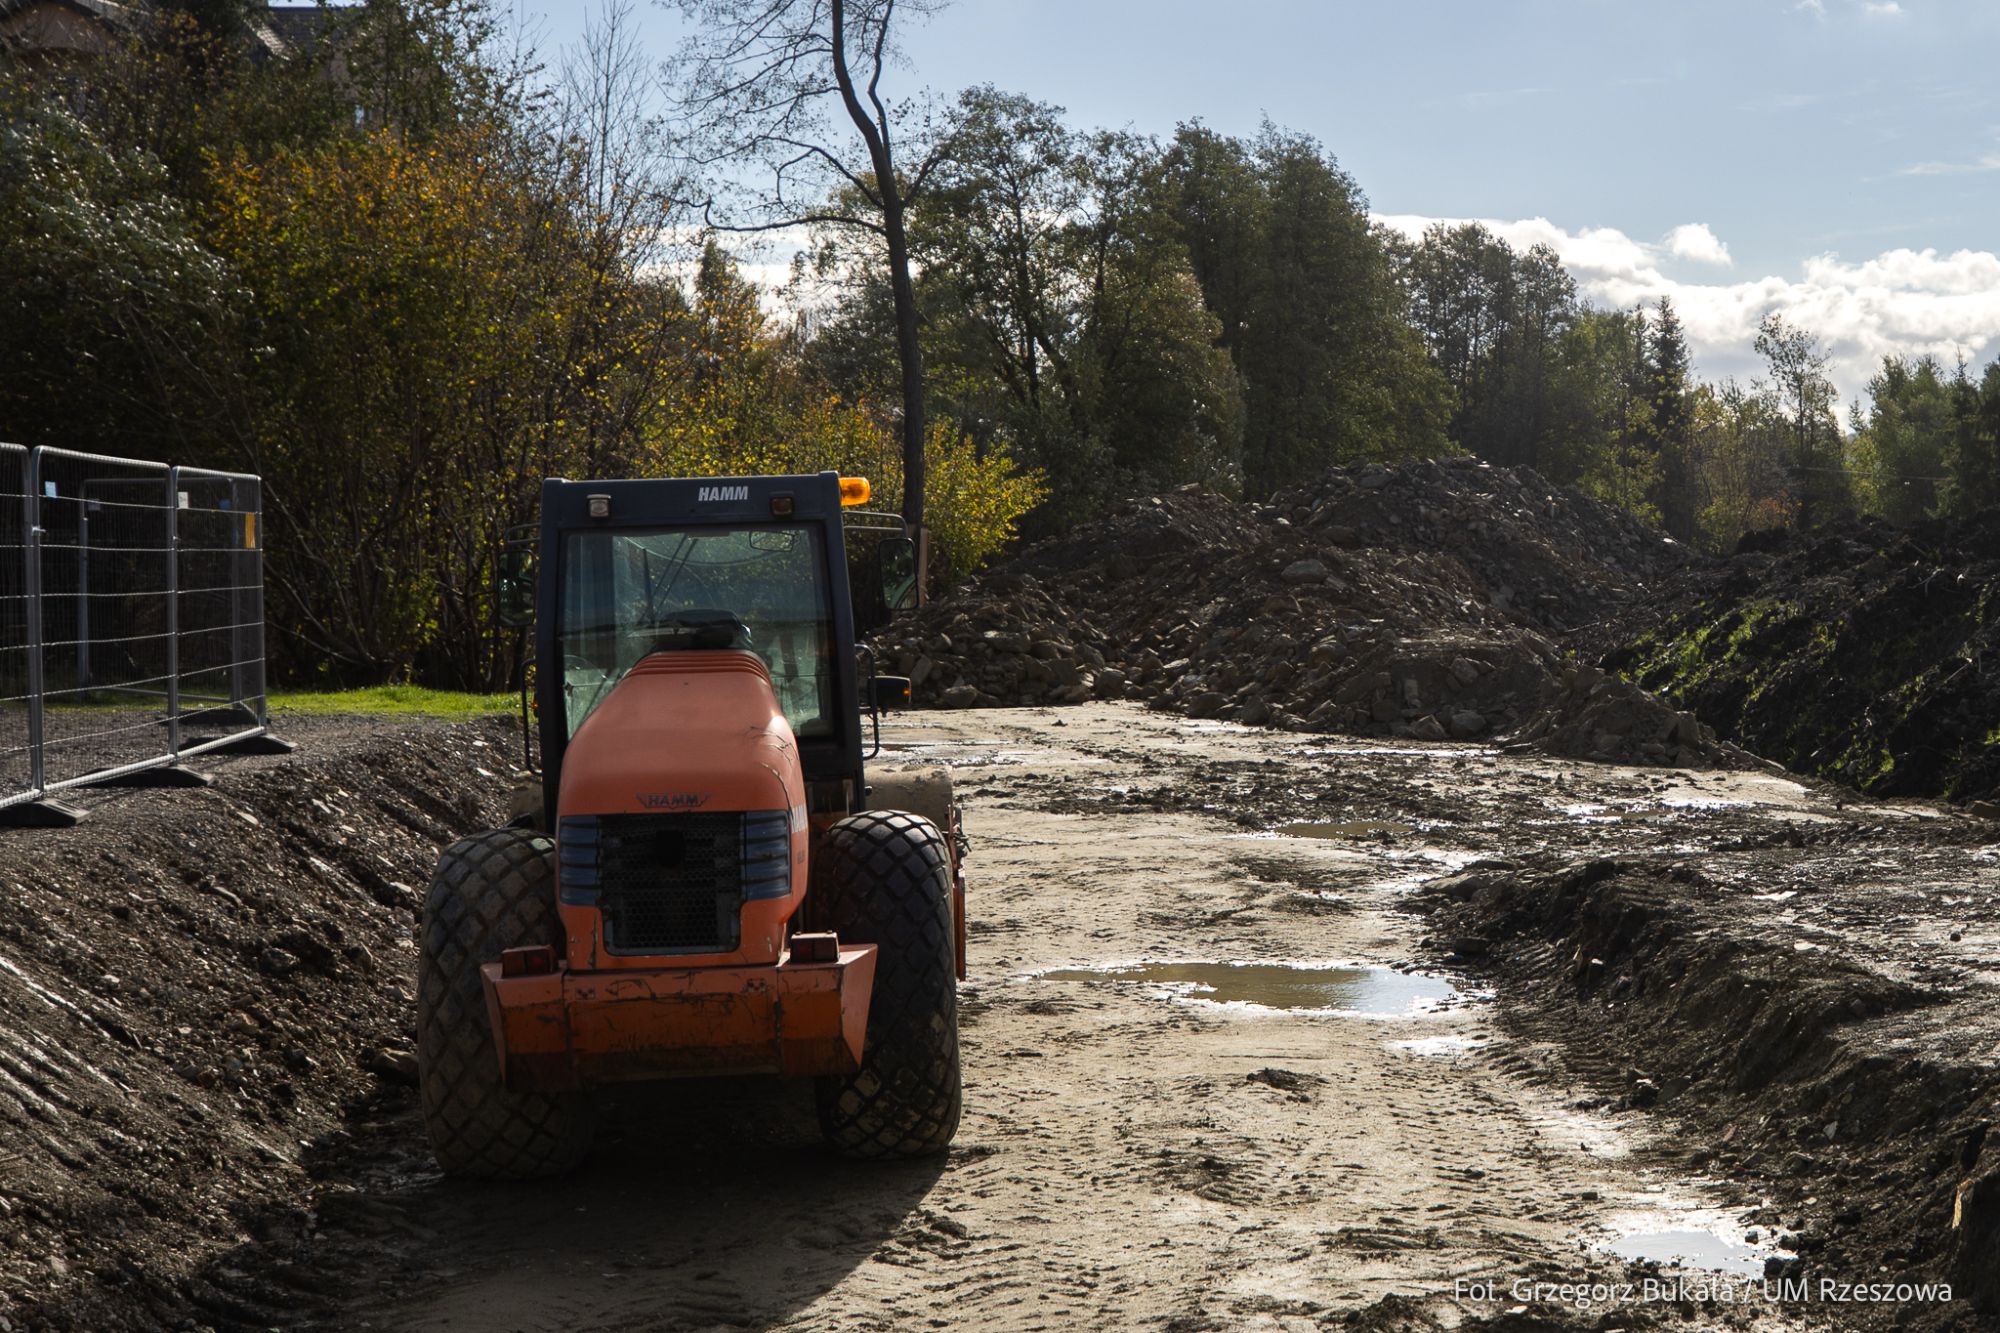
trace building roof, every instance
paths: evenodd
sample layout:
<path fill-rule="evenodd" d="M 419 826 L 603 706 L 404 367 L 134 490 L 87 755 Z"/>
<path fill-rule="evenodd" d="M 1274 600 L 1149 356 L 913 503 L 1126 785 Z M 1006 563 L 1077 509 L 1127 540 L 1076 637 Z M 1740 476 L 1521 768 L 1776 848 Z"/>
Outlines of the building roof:
<path fill-rule="evenodd" d="M 33 9 L 46 7 L 68 9 L 115 25 L 129 27 L 136 23 L 150 5 L 145 3 L 114 3 L 110 0 L 0 0 L 0 19 L 6 19 Z"/>
<path fill-rule="evenodd" d="M 253 7 L 248 16 L 249 36 L 270 55 L 281 59 L 311 48 L 339 9 L 324 5 L 294 3 Z M 132 31 L 157 8 L 155 0 L 0 0 L 0 22 L 41 9 L 66 10 L 120 30 Z"/>
<path fill-rule="evenodd" d="M 260 22 L 286 50 L 278 54 L 297 53 L 312 48 L 329 23 L 341 13 L 334 7 L 315 4 L 271 4 L 253 18 L 253 22 Z"/>

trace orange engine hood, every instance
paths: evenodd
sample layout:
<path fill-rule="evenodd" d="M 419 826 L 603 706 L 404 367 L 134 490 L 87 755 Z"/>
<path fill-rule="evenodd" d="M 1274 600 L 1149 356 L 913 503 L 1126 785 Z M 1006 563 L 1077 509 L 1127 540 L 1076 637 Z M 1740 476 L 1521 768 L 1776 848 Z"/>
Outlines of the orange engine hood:
<path fill-rule="evenodd" d="M 741 904 L 736 949 L 695 955 L 675 950 L 678 966 L 764 965 L 777 962 L 785 946 L 786 926 L 806 892 L 809 833 L 804 782 L 797 746 L 761 660 L 747 651 L 660 652 L 646 657 L 621 679 L 577 731 L 563 755 L 556 829 L 561 861 L 565 822 L 576 816 L 677 815 L 740 812 L 783 812 L 790 816 L 790 889 L 775 896 L 749 897 Z M 598 906 L 565 896 L 559 908 L 568 938 L 567 962 L 574 970 L 621 969 L 656 965 L 659 955 L 609 948 Z"/>
<path fill-rule="evenodd" d="M 658 652 L 641 660 L 622 678 L 572 738 L 564 753 L 559 796 L 560 815 L 690 811 L 787 810 L 803 825 L 804 785 L 795 739 L 779 707 L 764 663 L 749 651 Z"/>

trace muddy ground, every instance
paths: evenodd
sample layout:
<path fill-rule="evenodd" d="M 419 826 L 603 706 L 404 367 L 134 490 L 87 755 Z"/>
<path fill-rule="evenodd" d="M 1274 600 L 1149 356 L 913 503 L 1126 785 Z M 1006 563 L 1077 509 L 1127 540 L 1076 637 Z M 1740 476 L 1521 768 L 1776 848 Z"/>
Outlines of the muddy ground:
<path fill-rule="evenodd" d="M 557 1185 L 473 1188 L 440 1181 L 423 1147 L 407 1065 L 414 895 L 441 840 L 495 816 L 512 754 L 505 726 L 318 724 L 298 756 L 223 764 L 210 791 L 106 795 L 76 831 L 0 834 L 0 877 L 17 899 L 0 950 L 0 1327 L 16 1328 L 1073 1329 L 1994 1327 L 2000 1194 L 1983 1126 L 1994 1118 L 2000 827 L 1928 806 L 1874 803 L 1770 775 L 1575 764 L 1479 744 L 1369 743 L 1095 705 L 920 714 L 888 729 L 894 752 L 953 765 L 971 839 L 971 980 L 963 991 L 968 1118 L 945 1160 L 882 1168 L 832 1160 L 818 1147 L 803 1089 L 760 1080 L 626 1091 L 586 1169 Z M 1310 971 L 1132 974 L 1142 960 L 1313 965 Z M 1896 1290 L 1902 1282 L 1955 1283 L 1950 1303 Z M 1698 1254 L 1699 1266 L 1651 1267 L 1642 1257 Z"/>

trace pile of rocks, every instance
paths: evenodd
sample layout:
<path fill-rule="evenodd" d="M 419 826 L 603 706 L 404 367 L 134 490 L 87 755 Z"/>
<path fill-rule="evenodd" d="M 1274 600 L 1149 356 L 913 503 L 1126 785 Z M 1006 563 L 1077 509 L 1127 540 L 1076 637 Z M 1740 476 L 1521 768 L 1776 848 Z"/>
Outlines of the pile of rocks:
<path fill-rule="evenodd" d="M 1684 567 L 1689 553 L 1614 509 L 1521 472 L 1458 461 L 1343 470 L 1263 504 L 1240 504 L 1195 488 L 1133 502 L 1061 539 L 1039 545 L 886 630 L 875 645 L 886 667 L 912 676 L 919 701 L 947 707 L 1070 703 L 1125 696 L 1193 715 L 1285 728 L 1424 739 L 1512 737 L 1555 752 L 1636 762 L 1714 763 L 1727 757 L 1710 734 L 1640 691 L 1579 692 L 1573 666 L 1551 635 L 1613 613 L 1659 574 Z"/>
<path fill-rule="evenodd" d="M 920 621 L 901 622 L 876 644 L 888 668 L 910 677 L 917 701 L 950 708 L 1055 703 L 1064 704 L 1122 695 L 1122 674 L 1108 664 L 1105 637 L 1082 616 L 1030 579 L 998 576 L 926 608 Z"/>
<path fill-rule="evenodd" d="M 1548 752 L 1607 761 L 1659 763 L 1681 766 L 1753 767 L 1758 761 L 1741 750 L 1718 740 L 1713 730 L 1690 713 L 1677 710 L 1637 685 L 1611 676 L 1596 667 L 1580 665 L 1565 669 L 1559 689 L 1546 697 L 1534 715 L 1508 739 Z"/>

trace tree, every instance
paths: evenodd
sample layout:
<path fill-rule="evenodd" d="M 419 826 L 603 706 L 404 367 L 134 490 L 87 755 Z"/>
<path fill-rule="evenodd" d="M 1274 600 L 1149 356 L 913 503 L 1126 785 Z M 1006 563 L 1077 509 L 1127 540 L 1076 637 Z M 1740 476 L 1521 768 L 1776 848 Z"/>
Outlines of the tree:
<path fill-rule="evenodd" d="M 1838 448 L 1841 432 L 1834 416 L 1835 390 L 1826 373 L 1831 361 L 1814 334 L 1792 325 L 1774 311 L 1763 319 L 1753 346 L 1766 360 L 1769 372 L 1768 386 L 1790 439 L 1798 522 L 1808 528 L 1829 509 L 1847 507 L 1849 502 L 1845 471 Z"/>
<path fill-rule="evenodd" d="M 1490 392 L 1465 443 L 1477 440 L 1487 456 L 1524 463 L 1567 479 L 1581 470 L 1576 459 L 1560 459 L 1554 401 L 1566 370 L 1600 368 L 1597 357 L 1565 358 L 1565 345 L 1580 316 L 1575 284 L 1551 247 L 1536 245 L 1514 256 L 1497 313 L 1498 334 L 1488 381 Z M 1629 396 L 1622 391 L 1635 358 L 1616 355 L 1602 367 L 1609 395 L 1618 434 L 1626 433 Z M 1637 345 L 1622 338 L 1610 344 L 1592 341 L 1592 352 L 1620 351 Z M 1632 331 L 1621 323 L 1616 329 L 1620 336 Z"/>
<path fill-rule="evenodd" d="M 1245 415 L 1241 382 L 1227 350 L 1219 346 L 1220 324 L 1210 311 L 1172 221 L 1158 208 L 1155 156 L 1150 143 L 1108 131 L 1091 137 L 1084 156 L 1092 195 L 1081 227 L 1083 313 L 1078 342 L 1083 376 L 1081 391 L 1095 437 L 1114 468 L 1111 492 L 1158 489 L 1191 480 L 1234 493 L 1243 483 Z"/>
<path fill-rule="evenodd" d="M 690 291 L 691 324 L 685 344 L 686 370 L 665 385 L 663 409 L 651 417 L 632 470 L 638 475 L 699 476 L 811 473 L 828 470 L 877 479 L 876 502 L 896 506 L 900 501 L 900 442 L 865 405 L 844 401 L 818 379 L 787 330 L 774 330 L 759 308 L 758 293 L 719 246 L 708 245 Z M 925 468 L 936 518 L 930 529 L 937 564 L 947 573 L 968 573 L 1011 541 L 1021 518 L 1047 495 L 1042 473 L 1019 465 L 1004 441 L 976 451 L 964 434 L 934 421 Z"/>
<path fill-rule="evenodd" d="M 1559 482 L 1574 484 L 1655 524 L 1661 517 L 1652 499 L 1660 484 L 1661 462 L 1652 442 L 1652 408 L 1645 389 L 1644 359 L 1648 325 L 1642 310 L 1624 311 L 1581 308 L 1563 333 L 1559 363 L 1553 378 L 1549 436 L 1535 465 Z"/>
<path fill-rule="evenodd" d="M 1181 124 L 1159 163 L 1164 208 L 1175 221 L 1206 304 L 1221 324 L 1216 343 L 1241 364 L 1242 346 L 1264 289 L 1264 256 L 1261 238 L 1266 227 L 1267 193 L 1248 145 L 1194 123 Z"/>
<path fill-rule="evenodd" d="M 1606 362 L 1609 345 L 1594 331 L 1574 337 L 1583 311 L 1572 279 L 1553 250 L 1541 244 L 1519 253 L 1483 226 L 1435 224 L 1416 243 L 1398 245 L 1398 270 L 1409 296 L 1411 321 L 1455 395 L 1450 431 L 1453 442 L 1495 463 L 1532 466 L 1564 481 L 1577 481 L 1588 471 L 1607 404 L 1618 407 L 1618 430 L 1623 428 L 1626 383 L 1635 361 Z M 1610 376 L 1604 383 L 1575 381 L 1578 374 Z"/>
<path fill-rule="evenodd" d="M 1867 509 L 1901 525 L 1917 521 L 1936 511 L 1956 422 L 1953 385 L 1935 358 L 1925 356 L 1914 361 L 1901 356 L 1885 356 L 1877 373 L 1869 382 L 1870 408 L 1864 416 L 1858 407 L 1850 452 L 1858 485 Z"/>
<path fill-rule="evenodd" d="M 9 106 L 0 121 L 0 268 L 0 420 L 11 439 L 25 444 L 69 447 L 152 456 L 206 454 L 211 433 L 225 428 L 229 379 L 237 369 L 243 291 L 227 262 L 206 245 L 187 207 L 167 191 L 166 171 L 148 151 L 108 140 L 56 99 Z"/>
<path fill-rule="evenodd" d="M 1990 363 L 1981 378 L 1974 382 L 1961 358 L 1952 386 L 1952 430 L 1945 452 L 1945 479 L 1940 496 L 1941 511 L 1951 518 L 1963 518 L 2000 504 L 2000 362 Z"/>
<path fill-rule="evenodd" d="M 1342 462 L 1427 456 L 1445 450 L 1446 389 L 1405 320 L 1405 301 L 1385 239 L 1370 226 L 1366 197 L 1316 141 L 1267 124 L 1252 143 L 1224 139 L 1197 125 L 1182 125 L 1160 163 L 1161 197 L 1187 251 L 1207 305 L 1220 324 L 1216 343 L 1229 354 L 1244 385 L 1243 475 L 1247 491 L 1260 494 Z"/>
<path fill-rule="evenodd" d="M 985 86 L 966 90 L 943 118 L 938 167 L 909 220 L 929 403 L 983 448 L 1000 442 L 1049 475 L 1056 498 L 1044 524 L 1086 516 L 1114 496 L 1196 480 L 1232 489 L 1240 480 L 1241 399 L 1237 379 L 1171 222 L 1159 208 L 1155 146 L 1125 133 L 1080 133 L 1066 124 L 1061 109 Z M 835 227 L 820 237 L 812 258 L 815 277 L 841 279 L 841 307 L 814 326 L 814 356 L 847 393 L 864 397 L 882 386 L 882 367 L 868 352 L 888 334 L 887 274 Z"/>
<path fill-rule="evenodd" d="M 1644 369 L 1646 399 L 1649 410 L 1648 439 L 1652 451 L 1659 461 L 1660 479 L 1653 495 L 1665 529 L 1678 540 L 1691 543 L 1696 537 L 1696 506 L 1690 457 L 1694 419 L 1691 395 L 1691 362 L 1682 324 L 1669 298 L 1662 297 L 1646 340 Z"/>
<path fill-rule="evenodd" d="M 1451 226 L 1441 223 L 1431 226 L 1416 245 L 1404 247 L 1399 256 L 1402 279 L 1409 294 L 1410 320 L 1454 394 L 1455 405 L 1450 433 L 1455 441 L 1496 462 L 1526 461 L 1495 455 L 1477 427 L 1488 415 L 1488 399 L 1503 338 L 1512 317 L 1514 255 L 1510 246 L 1478 223 Z"/>
<path fill-rule="evenodd" d="M 713 188 L 703 203 L 704 221 L 725 230 L 755 233 L 812 224 L 863 231 L 879 240 L 887 268 L 900 373 L 904 519 L 915 529 L 923 525 L 927 426 L 923 356 L 908 231 L 909 210 L 922 196 L 937 156 L 926 153 L 917 133 L 915 171 L 902 175 L 903 134 L 917 123 L 911 104 L 886 101 L 880 82 L 897 55 L 894 37 L 899 14 L 931 13 L 934 0 L 673 0 L 696 29 L 670 67 L 681 131 Z M 854 137 L 834 133 L 836 109 Z"/>
<path fill-rule="evenodd" d="M 1703 544 L 1712 550 L 1729 551 L 1747 532 L 1789 525 L 1797 516 L 1789 482 L 1788 444 L 1785 426 L 1769 393 L 1751 391 L 1729 378 L 1719 385 L 1699 384 L 1691 398 L 1692 436 L 1691 465 L 1698 508 L 1698 531 Z"/>
<path fill-rule="evenodd" d="M 1030 457 L 1067 472 L 1082 463 L 1080 475 L 1062 477 L 1064 496 L 1081 496 L 1076 484 L 1090 469 L 1076 454 L 1090 430 L 1075 339 L 1085 317 L 1087 225 L 1093 194 L 1092 168 L 1081 137 L 1063 122 L 1061 109 L 985 86 L 964 91 L 951 113 L 933 189 L 917 211 L 915 246 L 923 268 L 923 305 L 931 332 L 931 352 L 945 373 L 936 387 L 967 421 L 988 420 L 1001 429 Z"/>

